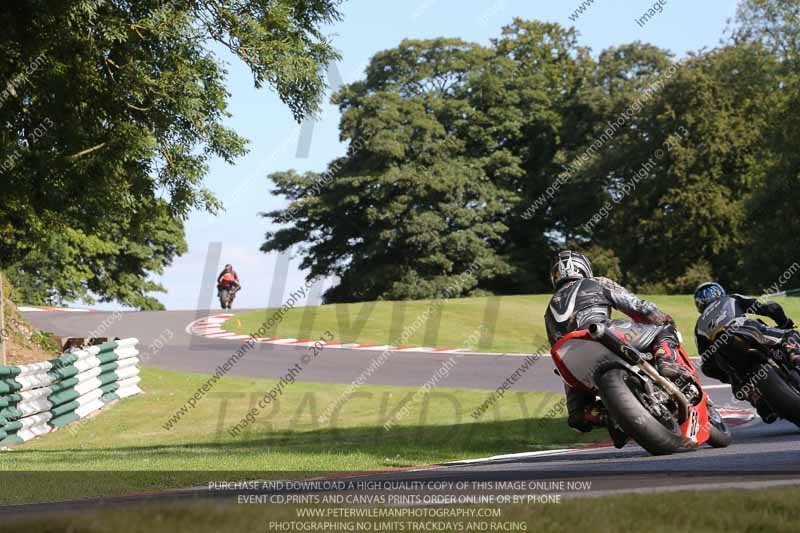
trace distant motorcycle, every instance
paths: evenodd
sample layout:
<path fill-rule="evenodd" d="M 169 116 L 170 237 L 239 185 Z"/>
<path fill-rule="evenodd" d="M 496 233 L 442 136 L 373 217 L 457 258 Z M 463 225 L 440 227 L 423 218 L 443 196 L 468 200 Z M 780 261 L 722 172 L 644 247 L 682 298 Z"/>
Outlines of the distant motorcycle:
<path fill-rule="evenodd" d="M 716 333 L 716 340 L 722 337 L 726 340 L 715 357 L 715 361 L 725 372 L 736 377 L 742 385 L 742 392 L 746 394 L 753 390 L 764 398 L 775 415 L 800 426 L 800 370 L 789 365 L 785 356 L 782 343 L 784 331 L 771 328 L 762 329 L 755 325 L 752 319 L 740 317 L 723 330 Z M 766 325 L 763 321 L 758 320 L 761 324 Z"/>
<path fill-rule="evenodd" d="M 731 435 L 723 420 L 700 385 L 696 370 L 682 346 L 678 351 L 678 362 L 693 377 L 684 383 L 674 383 L 662 376 L 651 363 L 654 355 L 642 352 L 627 344 L 610 329 L 601 324 L 593 324 L 587 329 L 569 333 L 553 346 L 551 353 L 559 375 L 572 387 L 595 393 L 602 402 L 603 416 L 618 434 L 622 433 L 636 442 L 653 455 L 671 454 L 682 448 L 696 448 L 706 443 L 714 447 L 727 447 L 731 441 Z"/>
<path fill-rule="evenodd" d="M 238 287 L 223 287 L 221 284 L 218 288 L 218 294 L 220 302 L 222 309 L 231 309 L 231 307 L 236 295 L 240 288 Z"/>

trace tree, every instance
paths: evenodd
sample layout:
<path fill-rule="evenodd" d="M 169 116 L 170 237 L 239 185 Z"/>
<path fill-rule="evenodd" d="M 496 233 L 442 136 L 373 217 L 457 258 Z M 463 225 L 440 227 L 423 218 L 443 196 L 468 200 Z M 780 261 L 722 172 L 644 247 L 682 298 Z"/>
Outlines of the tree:
<path fill-rule="evenodd" d="M 570 108 L 573 119 L 565 124 L 561 147 L 554 160 L 564 162 L 561 169 L 552 171 L 564 184 L 547 208 L 550 220 L 547 230 L 553 234 L 553 247 L 583 246 L 602 257 L 609 253 L 614 259 L 616 267 L 608 272 L 620 272 L 620 259 L 615 256 L 625 257 L 623 272 L 627 274 L 630 267 L 627 247 L 631 245 L 628 235 L 632 230 L 625 228 L 623 237 L 612 224 L 614 211 L 609 218 L 607 205 L 616 206 L 613 200 L 619 196 L 619 190 L 638 170 L 644 160 L 641 143 L 646 133 L 642 133 L 643 109 L 651 95 L 674 66 L 669 52 L 648 44 L 635 42 L 601 51 L 596 61 L 584 66 L 585 73 L 577 87 L 575 101 Z M 626 280 L 627 275 L 615 279 Z M 618 236 L 617 240 L 606 238 Z"/>
<path fill-rule="evenodd" d="M 613 250 L 620 259 L 624 283 L 647 292 L 689 292 L 701 277 L 716 277 L 724 283 L 741 281 L 741 260 L 749 243 L 745 204 L 761 180 L 759 164 L 766 152 L 763 137 L 770 108 L 774 103 L 775 59 L 763 50 L 752 46 L 730 46 L 695 55 L 677 65 L 665 61 L 666 55 L 650 64 L 660 65 L 644 86 L 622 91 L 624 105 L 639 104 L 634 117 L 604 146 L 602 155 L 584 171 L 603 177 L 601 200 L 608 207 L 585 214 L 582 237 L 602 247 Z"/>
<path fill-rule="evenodd" d="M 508 266 L 496 252 L 506 227 L 500 220 L 510 200 L 488 177 L 480 163 L 470 157 L 458 131 L 472 124 L 468 84 L 471 74 L 487 57 L 483 48 L 451 38 L 425 41 L 403 41 L 397 49 L 377 54 L 368 66 L 366 80 L 346 86 L 334 98 L 342 110 L 341 137 L 351 142 L 347 155 L 331 163 L 325 174 L 281 172 L 268 176 L 276 184 L 276 192 L 290 199 L 290 207 L 264 214 L 289 226 L 269 233 L 263 251 L 282 250 L 303 243 L 303 268 L 311 269 L 309 276 L 337 275 L 341 283 L 326 293 L 326 301 L 346 301 L 435 297 L 454 284 L 459 286 L 455 294 L 472 294 L 480 281 L 507 271 Z"/>
<path fill-rule="evenodd" d="M 732 40 L 734 44 L 745 43 L 758 43 L 770 50 L 780 59 L 796 66 L 800 58 L 800 4 L 795 0 L 741 0 L 737 9 L 735 20 L 735 25 L 732 29 Z"/>
<path fill-rule="evenodd" d="M 549 264 L 553 251 L 572 238 L 564 224 L 565 213 L 573 213 L 565 204 L 577 205 L 586 197 L 585 186 L 580 179 L 561 179 L 569 173 L 574 148 L 583 145 L 590 137 L 596 115 L 586 97 L 594 64 L 588 49 L 577 44 L 577 31 L 552 23 L 516 19 L 503 29 L 500 36 L 492 41 L 493 55 L 490 63 L 477 80 L 476 101 L 473 105 L 480 110 L 480 119 L 470 133 L 483 143 L 482 156 L 494 181 L 513 196 L 514 202 L 502 221 L 510 228 L 501 248 L 502 255 L 508 257 L 512 267 L 508 275 L 486 282 L 486 288 L 499 293 L 539 292 L 550 289 Z M 553 197 L 542 196 L 554 190 Z"/>
<path fill-rule="evenodd" d="M 781 290 L 798 286 L 797 280 L 785 278 L 784 274 L 799 260 L 794 244 L 800 231 L 800 226 L 795 207 L 800 201 L 800 134 L 796 116 L 800 103 L 800 7 L 794 0 L 746 0 L 740 4 L 732 34 L 732 39 L 738 46 L 762 47 L 776 59 L 777 64 L 770 89 L 771 103 L 764 116 L 763 141 L 767 148 L 759 159 L 759 186 L 746 204 L 749 235 L 748 253 L 743 256 L 742 267 L 746 282 L 756 291 L 774 290 L 776 282 Z"/>
<path fill-rule="evenodd" d="M 276 184 L 275 192 L 290 199 L 290 207 L 265 214 L 268 218 L 291 225 L 268 234 L 263 251 L 284 250 L 298 244 L 311 275 L 337 275 L 342 283 L 327 294 L 328 301 L 431 297 L 478 258 L 485 267 L 462 292 L 470 295 L 475 289 L 499 293 L 535 292 L 549 289 L 549 259 L 555 249 L 581 235 L 582 216 L 599 205 L 596 191 L 608 185 L 606 175 L 576 170 L 584 165 L 578 159 L 603 131 L 606 119 L 630 103 L 638 90 L 672 64 L 666 51 L 638 43 L 604 52 L 596 63 L 587 50 L 577 44 L 575 32 L 550 23 L 516 20 L 487 48 L 456 40 L 404 41 L 398 48 L 377 54 L 368 66 L 366 79 L 346 86 L 336 98 L 343 112 L 340 128 L 342 138 L 352 141 L 347 156 L 332 163 L 325 174 L 276 173 L 268 177 Z M 530 209 L 564 175 L 557 194 L 538 209 Z M 618 263 L 610 262 L 609 271 L 618 271 Z"/>
<path fill-rule="evenodd" d="M 31 303 L 52 303 L 95 295 L 103 301 L 116 300 L 135 307 L 152 308 L 161 305 L 147 293 L 163 289 L 148 279 L 185 251 L 182 224 L 193 208 L 215 212 L 222 206 L 202 184 L 210 157 L 221 157 L 229 163 L 246 152 L 246 140 L 222 125 L 226 113 L 225 69 L 210 47 L 222 45 L 250 67 L 256 87 L 271 86 L 299 119 L 317 110 L 324 83 L 320 71 L 337 55 L 321 32 L 322 25 L 338 19 L 337 0 L 143 0 L 133 3 L 120 0 L 71 0 L 63 2 L 30 1 L 4 4 L 0 11 L 6 29 L 0 37 L 0 79 L 11 80 L 0 98 L 0 170 L 3 176 L 0 185 L 0 256 L 12 279 Z"/>

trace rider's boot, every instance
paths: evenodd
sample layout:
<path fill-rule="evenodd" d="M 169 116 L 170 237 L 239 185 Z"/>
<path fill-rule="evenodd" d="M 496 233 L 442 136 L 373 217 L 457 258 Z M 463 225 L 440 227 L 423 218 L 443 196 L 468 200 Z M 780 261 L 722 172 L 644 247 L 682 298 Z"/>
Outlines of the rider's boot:
<path fill-rule="evenodd" d="M 760 393 L 752 385 L 747 385 L 736 376 L 732 376 L 731 382 L 732 386 L 732 391 L 736 399 L 741 400 L 746 399 L 756 410 L 758 414 L 766 424 L 773 424 L 778 418 L 777 414 L 772 409 Z"/>
<path fill-rule="evenodd" d="M 786 356 L 787 361 L 789 365 L 800 370 L 800 335 L 797 331 L 791 330 L 784 338 L 782 344 L 783 352 Z"/>
<path fill-rule="evenodd" d="M 568 426 L 580 432 L 589 432 L 596 427 L 605 426 L 605 421 L 600 410 L 594 394 L 581 391 L 565 385 L 566 403 L 568 414 Z"/>
<path fill-rule="evenodd" d="M 605 415 L 601 404 L 593 393 L 584 392 L 565 385 L 566 399 L 568 414 L 568 425 L 575 430 L 583 432 L 590 432 L 596 427 L 606 427 L 616 448 L 620 449 L 627 443 L 628 437 L 614 422 L 611 418 Z"/>
<path fill-rule="evenodd" d="M 661 375 L 674 382 L 681 388 L 685 385 L 694 382 L 694 378 L 689 371 L 678 363 L 677 356 L 677 346 L 665 341 L 660 343 L 655 349 L 654 354 L 657 369 Z"/>

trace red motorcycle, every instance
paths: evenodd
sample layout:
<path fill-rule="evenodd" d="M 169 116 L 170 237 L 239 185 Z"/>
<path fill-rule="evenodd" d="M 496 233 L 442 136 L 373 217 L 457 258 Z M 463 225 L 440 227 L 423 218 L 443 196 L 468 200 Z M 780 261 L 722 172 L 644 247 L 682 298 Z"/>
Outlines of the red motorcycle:
<path fill-rule="evenodd" d="M 569 333 L 553 346 L 551 353 L 558 373 L 569 386 L 593 393 L 600 398 L 602 414 L 611 431 L 624 434 L 655 456 L 670 454 L 684 448 L 697 448 L 706 443 L 714 447 L 727 447 L 731 441 L 731 434 L 699 382 L 697 372 L 683 347 L 679 349 L 678 363 L 688 370 L 692 378 L 676 383 L 661 376 L 652 364 L 653 354 L 641 352 L 625 342 L 621 334 L 601 324 L 593 324 L 587 329 Z"/>

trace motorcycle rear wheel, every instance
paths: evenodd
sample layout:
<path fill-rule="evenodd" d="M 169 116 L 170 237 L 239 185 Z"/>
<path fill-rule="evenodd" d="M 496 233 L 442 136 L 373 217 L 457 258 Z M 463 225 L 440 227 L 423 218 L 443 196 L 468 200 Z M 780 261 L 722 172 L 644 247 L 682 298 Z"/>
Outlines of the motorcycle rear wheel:
<path fill-rule="evenodd" d="M 678 451 L 682 445 L 682 436 L 679 425 L 674 419 L 670 421 L 657 419 L 643 404 L 639 397 L 643 393 L 641 382 L 626 370 L 619 368 L 612 368 L 601 375 L 597 382 L 600 396 L 609 413 L 625 433 L 651 454 L 656 455 L 667 455 Z"/>

